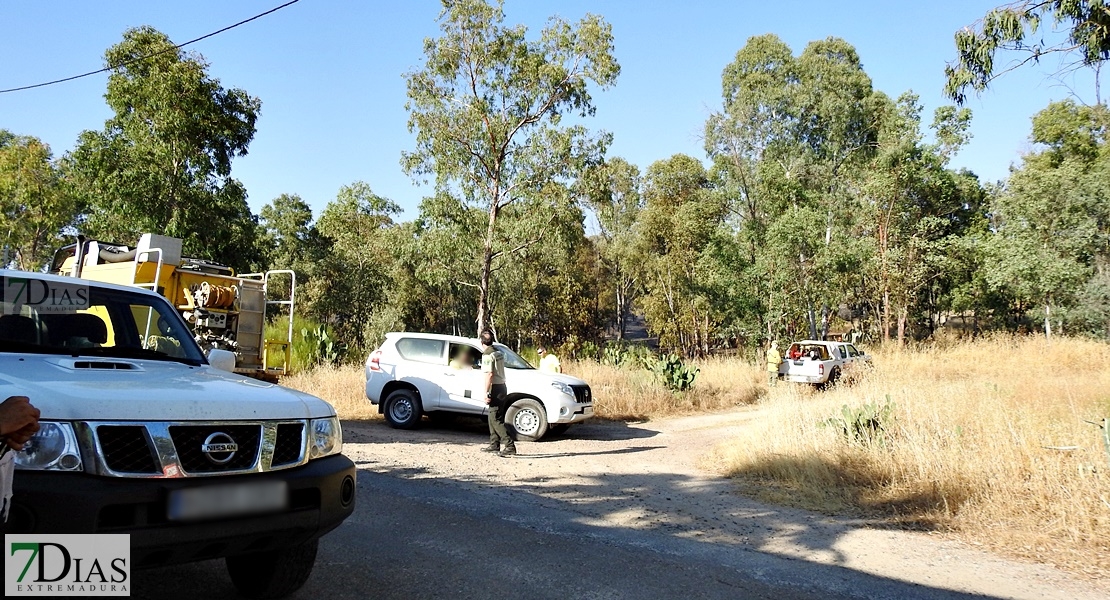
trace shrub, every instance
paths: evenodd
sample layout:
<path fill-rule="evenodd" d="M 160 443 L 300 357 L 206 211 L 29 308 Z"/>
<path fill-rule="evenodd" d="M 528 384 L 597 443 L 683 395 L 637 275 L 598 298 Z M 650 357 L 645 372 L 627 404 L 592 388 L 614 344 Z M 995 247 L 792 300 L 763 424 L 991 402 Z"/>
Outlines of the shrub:
<path fill-rule="evenodd" d="M 656 360 L 651 369 L 655 374 L 657 378 L 665 387 L 673 392 L 683 392 L 692 388 L 699 370 L 697 367 L 688 367 L 679 356 L 672 354 L 665 354 Z"/>

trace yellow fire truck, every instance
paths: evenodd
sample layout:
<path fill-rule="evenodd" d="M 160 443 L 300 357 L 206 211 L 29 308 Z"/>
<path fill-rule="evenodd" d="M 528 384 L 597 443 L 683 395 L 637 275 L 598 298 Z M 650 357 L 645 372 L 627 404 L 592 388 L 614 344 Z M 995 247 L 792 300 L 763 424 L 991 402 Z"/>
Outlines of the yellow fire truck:
<path fill-rule="evenodd" d="M 215 348 L 234 352 L 236 356 L 235 372 L 270 381 L 288 372 L 293 331 L 296 279 L 292 270 L 273 270 L 262 273 L 236 274 L 232 268 L 207 261 L 182 256 L 182 239 L 146 233 L 134 247 L 78 237 L 78 242 L 59 249 L 54 256 L 51 271 L 56 274 L 155 290 L 173 303 L 192 327 L 196 340 L 205 351 Z M 287 313 L 289 322 L 286 339 L 264 339 L 264 332 L 267 314 L 271 310 Z M 147 342 L 153 350 L 164 338 L 152 334 Z M 267 293 L 279 290 L 282 298 L 270 299 Z"/>

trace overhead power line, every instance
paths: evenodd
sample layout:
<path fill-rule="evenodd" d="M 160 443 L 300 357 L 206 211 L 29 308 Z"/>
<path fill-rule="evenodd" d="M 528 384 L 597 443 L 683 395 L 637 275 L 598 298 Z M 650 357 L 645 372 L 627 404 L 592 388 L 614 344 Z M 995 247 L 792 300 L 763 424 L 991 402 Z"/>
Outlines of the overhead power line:
<path fill-rule="evenodd" d="M 74 80 L 109 71 L 113 69 L 128 65 L 179 49 L 235 28 L 275 12 L 296 3 L 301 0 L 290 0 L 290 1 L 252 17 L 199 37 L 160 51 L 126 61 L 97 70 L 69 77 L 36 84 L 13 88 L 0 90 L 0 94 L 21 91 L 53 85 Z"/>

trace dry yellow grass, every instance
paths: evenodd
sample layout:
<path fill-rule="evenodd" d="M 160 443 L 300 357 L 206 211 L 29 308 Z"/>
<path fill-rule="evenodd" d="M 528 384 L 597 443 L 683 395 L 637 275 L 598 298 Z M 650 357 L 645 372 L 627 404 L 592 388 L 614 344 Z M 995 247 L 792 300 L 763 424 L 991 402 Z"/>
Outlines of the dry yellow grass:
<path fill-rule="evenodd" d="M 652 373 L 644 369 L 620 368 L 587 361 L 577 362 L 565 361 L 563 366 L 566 373 L 580 378 L 590 384 L 595 399 L 595 415 L 601 418 L 619 420 L 642 420 L 666 416 L 718 410 L 754 403 L 762 392 L 765 375 L 761 369 L 741 361 L 725 359 L 708 359 L 689 363 L 700 368 L 693 390 L 680 394 L 673 394 L 657 381 Z"/>
<path fill-rule="evenodd" d="M 762 400 L 767 415 L 748 434 L 717 449 L 713 460 L 742 481 L 746 490 L 766 499 L 834 512 L 848 510 L 884 515 L 904 524 L 957 532 L 974 543 L 1104 578 L 1110 570 L 1110 467 L 1097 427 L 1085 422 L 1110 417 L 1110 345 L 1084 340 L 999 337 L 920 351 L 879 350 L 874 357 L 875 369 L 860 382 L 821 393 L 806 387 L 781 384 Z M 888 398 L 897 405 L 887 441 L 879 446 L 851 443 L 824 421 L 840 415 L 841 405 L 884 404 Z"/>
<path fill-rule="evenodd" d="M 742 362 L 727 360 L 707 360 L 693 363 L 701 369 L 694 390 L 686 394 L 674 395 L 656 381 L 651 372 L 641 369 L 622 369 L 590 362 L 563 362 L 566 372 L 589 382 L 594 392 L 596 415 L 602 418 L 642 420 L 664 416 L 722 409 L 755 402 L 761 391 L 762 371 Z M 341 418 L 359 420 L 382 418 L 364 396 L 365 379 L 362 365 L 346 365 L 338 367 L 324 366 L 283 378 L 280 384 L 320 397 L 333 405 Z"/>
<path fill-rule="evenodd" d="M 370 404 L 365 395 L 365 378 L 362 365 L 346 365 L 338 367 L 320 366 L 308 371 L 281 378 L 281 385 L 295 389 L 320 397 L 333 405 L 342 420 L 369 420 L 382 418 L 377 411 L 377 407 Z"/>

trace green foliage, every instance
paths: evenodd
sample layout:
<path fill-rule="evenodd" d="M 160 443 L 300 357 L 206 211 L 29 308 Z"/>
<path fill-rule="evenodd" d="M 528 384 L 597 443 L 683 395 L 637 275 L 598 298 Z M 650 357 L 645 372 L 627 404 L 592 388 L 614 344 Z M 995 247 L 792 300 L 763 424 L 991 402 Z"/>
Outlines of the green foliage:
<path fill-rule="evenodd" d="M 696 367 L 691 367 L 685 364 L 680 356 L 673 354 L 664 354 L 654 361 L 650 368 L 660 383 L 673 392 L 684 392 L 690 390 L 693 386 L 700 369 Z"/>
<path fill-rule="evenodd" d="M 1053 54 L 1060 54 L 1061 71 L 1075 69 L 1075 58 L 1081 65 L 1097 68 L 1110 57 L 1110 12 L 1103 1 L 1055 0 L 1021 0 L 990 10 L 975 26 L 963 28 L 955 33 L 957 58 L 945 67 L 946 82 L 945 93 L 962 105 L 965 101 L 968 87 L 980 93 L 1002 74 L 1029 63 L 1037 63 Z M 1018 57 L 1006 64 L 998 60 L 1000 54 L 1014 54 Z M 1049 31 L 1040 31 L 1045 20 L 1052 24 Z M 1059 36 L 1053 29 L 1063 29 L 1067 34 Z"/>
<path fill-rule="evenodd" d="M 840 415 L 832 417 L 826 420 L 823 425 L 834 429 L 842 435 L 847 443 L 857 443 L 867 446 L 887 444 L 890 440 L 894 425 L 896 405 L 887 395 L 886 401 L 881 406 L 876 402 L 869 402 L 856 407 L 851 407 L 847 404 L 843 405 Z"/>
<path fill-rule="evenodd" d="M 65 189 L 61 167 L 53 158 L 49 147 L 35 137 L 17 136 L 0 129 L 0 232 L 5 232 L 0 241 L 0 248 L 6 248 L 10 253 L 7 257 L 21 270 L 39 270 L 48 262 L 56 247 L 64 244 L 64 232 L 77 223 L 79 208 L 78 203 Z M 0 268 L 7 268 L 9 264 L 3 264 Z"/>
<path fill-rule="evenodd" d="M 483 241 L 476 253 L 477 276 L 464 281 L 477 289 L 477 329 L 490 325 L 491 278 L 501 265 L 542 240 L 548 224 L 565 208 L 565 193 L 551 193 L 577 175 L 587 164 L 599 162 L 610 136 L 591 137 L 582 125 L 562 125 L 563 114 L 591 115 L 594 111 L 589 88 L 591 82 L 604 88 L 613 84 L 620 70 L 614 57 L 611 27 L 598 16 L 588 15 L 575 26 L 558 17 L 552 17 L 537 40 L 528 40 L 524 26 L 505 26 L 502 4 L 491 5 L 484 0 L 445 1 L 440 20 L 441 37 L 426 39 L 424 68 L 407 74 L 409 128 L 416 136 L 416 150 L 401 157 L 405 170 L 417 180 L 433 175 L 441 210 L 456 223 L 466 222 L 476 234 L 462 239 Z M 485 215 L 485 227 L 477 216 L 479 210 Z"/>
<path fill-rule="evenodd" d="M 290 370 L 295 373 L 304 371 L 322 363 L 321 351 L 316 339 L 310 334 L 318 330 L 324 330 L 330 339 L 334 339 L 332 332 L 327 332 L 327 328 L 317 321 L 299 314 L 294 316 L 292 343 L 290 350 Z M 265 338 L 269 340 L 287 340 L 289 323 L 287 317 L 278 317 L 267 322 L 264 331 Z M 341 350 L 344 346 L 337 340 L 334 346 Z M 276 359 L 271 359 L 270 364 L 276 364 Z"/>
<path fill-rule="evenodd" d="M 240 89 L 226 89 L 207 73 L 208 65 L 201 56 L 178 50 L 167 36 L 148 26 L 126 30 L 122 42 L 106 50 L 105 61 L 111 69 L 105 99 L 114 113 L 101 131 L 82 132 L 75 150 L 65 159 L 73 190 L 89 207 L 83 229 L 88 235 L 122 243 L 134 243 L 144 231 L 182 238 L 186 254 L 218 261 L 244 270 L 257 266 L 261 259 L 256 242 L 258 225 L 247 204 L 245 188 L 231 176 L 232 159 L 246 154 L 254 133 L 261 102 Z"/>
<path fill-rule="evenodd" d="M 310 347 L 314 349 L 315 360 L 316 364 L 325 364 L 336 365 L 342 360 L 345 350 L 344 344 L 336 341 L 324 326 L 318 326 L 314 329 L 302 328 L 300 334 L 302 339 L 309 343 Z"/>
<path fill-rule="evenodd" d="M 337 339 L 354 348 L 364 348 L 364 335 L 387 296 L 387 289 L 392 285 L 391 268 L 396 260 L 396 247 L 400 232 L 392 220 L 401 210 L 395 203 L 374 193 L 367 183 L 357 182 L 340 189 L 335 201 L 328 204 L 317 221 L 316 227 L 330 251 L 311 266 L 311 278 L 303 291 L 313 317 L 333 324 Z"/>
<path fill-rule="evenodd" d="M 1101 276 L 1110 262 L 1110 152 L 1106 138 L 1110 115 L 1106 107 L 1080 107 L 1069 101 L 1052 104 L 1034 117 L 1033 138 L 1043 149 L 1025 156 L 1021 167 L 1013 172 L 1008 183 L 993 200 L 991 210 L 997 235 L 990 238 L 985 250 L 993 259 L 986 267 L 986 277 L 989 282 L 1015 299 L 1017 306 L 1035 310 L 1042 321 L 1046 336 L 1062 325 L 1069 309 L 1073 310 L 1073 323 L 1088 331 L 1102 319 L 1104 335 L 1110 332 L 1103 317 Z M 1082 305 L 1091 309 L 1074 310 Z"/>

